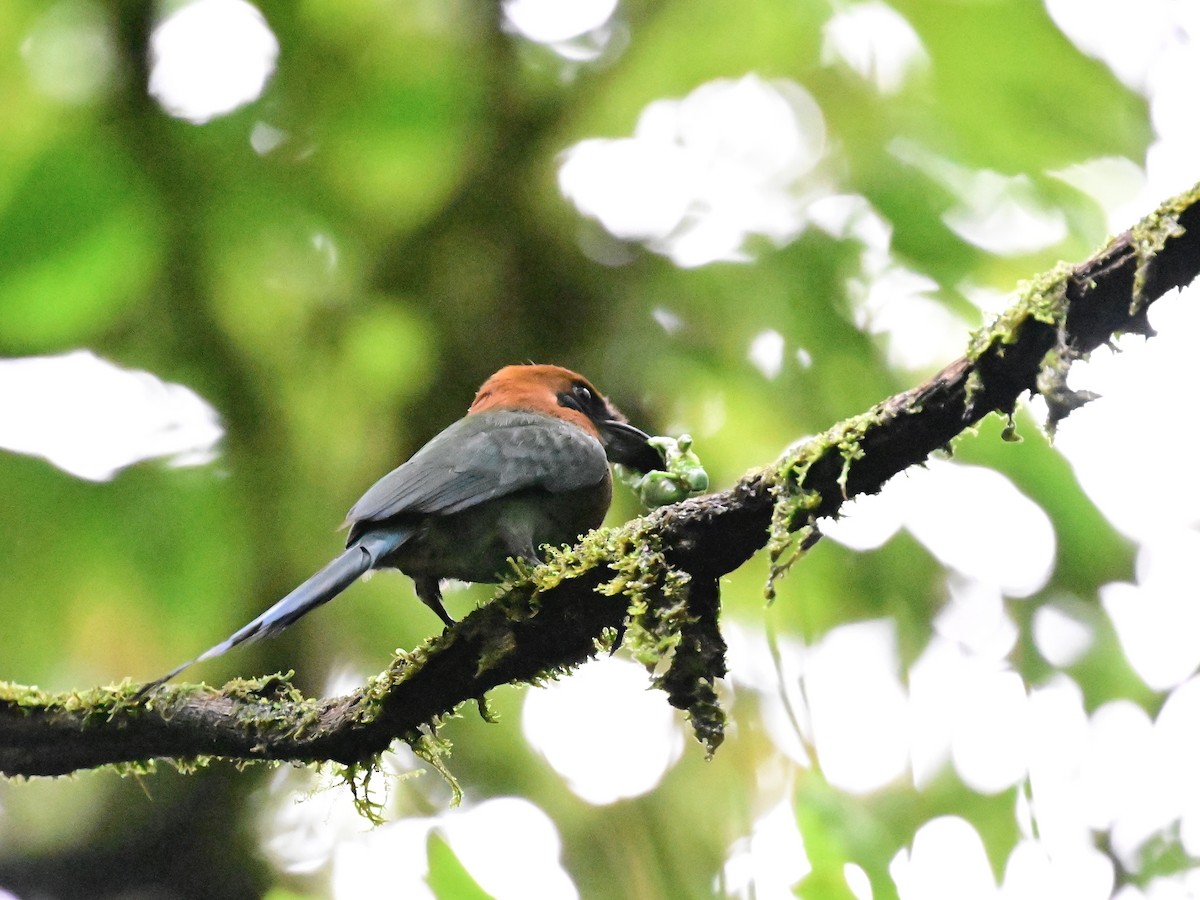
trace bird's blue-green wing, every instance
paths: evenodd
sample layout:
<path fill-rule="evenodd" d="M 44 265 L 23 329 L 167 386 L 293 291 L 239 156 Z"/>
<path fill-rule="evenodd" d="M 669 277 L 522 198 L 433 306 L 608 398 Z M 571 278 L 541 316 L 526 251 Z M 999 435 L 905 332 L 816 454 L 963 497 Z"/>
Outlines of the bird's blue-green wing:
<path fill-rule="evenodd" d="M 508 410 L 494 410 L 464 417 L 441 432 L 405 463 L 382 478 L 363 495 L 347 515 L 347 523 L 382 520 L 405 513 L 451 514 L 499 497 L 536 487 L 554 493 L 574 491 L 597 484 L 607 475 L 607 459 L 600 441 L 575 425 L 552 416 Z"/>

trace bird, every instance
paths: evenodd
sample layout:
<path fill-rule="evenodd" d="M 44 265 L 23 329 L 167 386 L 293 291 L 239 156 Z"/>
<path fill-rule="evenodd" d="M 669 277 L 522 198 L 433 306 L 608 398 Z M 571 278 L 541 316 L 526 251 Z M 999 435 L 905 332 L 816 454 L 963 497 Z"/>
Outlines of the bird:
<path fill-rule="evenodd" d="M 236 646 L 277 634 L 312 610 L 334 598 L 371 569 L 396 568 L 412 578 L 418 598 L 449 628 L 455 623 L 443 605 L 440 583 L 445 579 L 479 582 L 500 582 L 511 558 L 538 563 L 542 546 L 570 544 L 602 522 L 612 498 L 611 461 L 644 472 L 662 468 L 663 460 L 647 434 L 635 427 L 583 376 L 560 366 L 527 364 L 502 367 L 482 384 L 466 414 L 430 440 L 408 460 L 375 482 L 350 509 L 341 527 L 349 529 L 345 551 L 249 623 L 203 653 L 142 687 L 138 696 L 144 696 L 196 663 L 219 656 Z"/>

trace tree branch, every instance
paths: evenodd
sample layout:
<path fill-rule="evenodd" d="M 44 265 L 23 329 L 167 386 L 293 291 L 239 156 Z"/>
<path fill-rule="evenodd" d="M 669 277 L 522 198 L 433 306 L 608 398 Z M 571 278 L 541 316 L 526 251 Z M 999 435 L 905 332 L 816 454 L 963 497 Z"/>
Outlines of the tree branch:
<path fill-rule="evenodd" d="M 303 697 L 282 678 L 232 682 L 220 691 L 201 686 L 167 686 L 145 703 L 135 703 L 136 684 L 57 695 L 0 683 L 0 774 L 54 775 L 106 764 L 141 764 L 162 756 L 184 765 L 215 756 L 235 760 L 335 761 L 349 765 L 366 764 L 398 738 L 419 746 L 443 716 L 499 684 L 534 681 L 544 674 L 579 664 L 627 627 L 626 643 L 642 656 L 673 647 L 675 660 L 659 683 L 674 704 L 688 707 L 698 733 L 712 750 L 721 737 L 710 684 L 723 674 L 723 647 L 716 627 L 718 579 L 770 544 L 777 556 L 790 532 L 803 531 L 813 540 L 816 518 L 836 515 L 847 498 L 878 491 L 890 477 L 924 459 L 992 411 L 1009 413 L 1025 390 L 1047 397 L 1052 424 L 1086 399 L 1065 388 L 1069 363 L 1123 332 L 1151 333 L 1145 314 L 1149 303 L 1200 275 L 1200 185 L 1168 203 L 1079 266 L 1062 266 L 1022 288 L 1018 303 L 974 339 L 968 353 L 926 382 L 834 427 L 722 492 L 667 506 L 612 532 L 595 533 L 574 549 L 504 586 L 496 600 L 394 664 L 363 688 L 343 697 L 321 700 Z"/>

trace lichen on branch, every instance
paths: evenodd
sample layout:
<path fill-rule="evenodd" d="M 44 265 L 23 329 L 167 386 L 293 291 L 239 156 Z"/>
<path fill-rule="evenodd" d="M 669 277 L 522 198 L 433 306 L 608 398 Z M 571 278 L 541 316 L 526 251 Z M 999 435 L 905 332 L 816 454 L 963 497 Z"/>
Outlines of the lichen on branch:
<path fill-rule="evenodd" d="M 444 717 L 503 683 L 531 683 L 581 664 L 628 629 L 637 652 L 665 651 L 654 660 L 656 683 L 689 712 L 694 729 L 711 753 L 719 743 L 723 719 L 713 687 L 724 672 L 724 647 L 719 630 L 718 580 L 769 545 L 777 568 L 791 549 L 812 546 L 819 518 L 835 516 L 849 497 L 877 492 L 894 474 L 920 463 L 993 411 L 1008 417 L 1023 392 L 1042 392 L 1057 417 L 1085 398 L 1066 389 L 1065 374 L 1071 363 L 1122 333 L 1153 334 L 1145 317 L 1149 303 L 1200 275 L 1200 192 L 1200 185 L 1170 201 L 1078 266 L 1062 265 L 1023 286 L 1009 310 L 972 338 L 967 353 L 929 380 L 797 445 L 726 490 L 665 506 L 621 528 L 599 532 L 503 585 L 496 598 L 417 650 L 398 656 L 389 669 L 346 697 L 304 698 L 283 677 L 232 682 L 219 690 L 197 685 L 168 687 L 141 703 L 133 683 L 55 695 L 0 682 L 0 773 L 11 776 L 56 775 L 105 765 L 144 768 L 163 758 L 182 768 L 216 757 L 242 763 L 267 760 L 307 763 L 331 760 L 358 774 L 397 739 L 430 743 Z"/>

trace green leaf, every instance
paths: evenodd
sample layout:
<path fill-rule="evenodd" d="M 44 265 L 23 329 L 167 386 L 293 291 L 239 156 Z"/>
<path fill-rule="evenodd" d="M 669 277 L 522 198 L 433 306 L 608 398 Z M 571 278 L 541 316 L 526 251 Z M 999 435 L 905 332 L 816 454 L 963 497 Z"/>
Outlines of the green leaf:
<path fill-rule="evenodd" d="M 436 896 L 445 900 L 490 900 L 491 895 L 482 889 L 461 862 L 447 842 L 436 830 L 429 835 L 429 865 L 428 884 Z"/>

